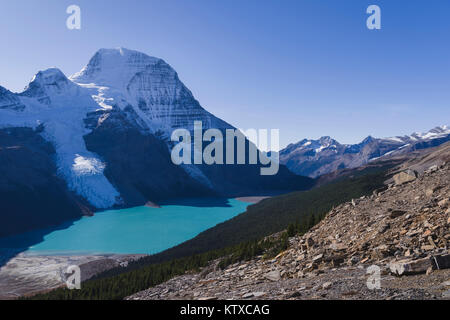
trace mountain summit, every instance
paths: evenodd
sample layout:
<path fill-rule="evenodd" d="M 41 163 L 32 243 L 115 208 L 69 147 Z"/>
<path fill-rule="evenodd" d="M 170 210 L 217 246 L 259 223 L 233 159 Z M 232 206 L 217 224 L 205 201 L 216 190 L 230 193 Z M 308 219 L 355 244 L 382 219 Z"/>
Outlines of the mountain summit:
<path fill-rule="evenodd" d="M 203 109 L 187 87 L 181 82 L 175 70 L 161 59 L 149 56 L 140 52 L 121 48 L 116 49 L 101 49 L 94 54 L 87 66 L 69 78 L 84 88 L 90 89 L 98 104 L 105 108 L 118 107 L 122 110 L 130 106 L 139 117 L 146 128 L 154 131 L 161 130 L 165 131 L 175 128 L 193 128 L 193 120 L 199 120 L 203 122 L 205 128 L 231 128 L 231 126 Z"/>
<path fill-rule="evenodd" d="M 79 72 L 70 77 L 73 81 L 81 83 L 94 83 L 112 86 L 118 88 L 124 88 L 126 85 L 136 73 L 140 72 L 150 65 L 154 65 L 163 61 L 157 58 L 151 57 L 143 53 L 122 48 L 116 49 L 101 49 L 96 52 L 85 67 Z"/>

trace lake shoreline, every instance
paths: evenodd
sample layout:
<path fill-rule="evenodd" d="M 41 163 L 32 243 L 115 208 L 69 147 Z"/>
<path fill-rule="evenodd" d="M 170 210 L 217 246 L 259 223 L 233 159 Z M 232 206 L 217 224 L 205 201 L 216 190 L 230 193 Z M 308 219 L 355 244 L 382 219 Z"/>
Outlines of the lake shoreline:
<path fill-rule="evenodd" d="M 238 197 L 234 199 L 236 200 L 248 203 L 254 204 L 258 203 L 263 200 L 270 198 L 272 197 L 270 196 L 248 196 L 244 197 Z"/>
<path fill-rule="evenodd" d="M 5 257 L 0 265 L 0 299 L 14 299 L 19 297 L 32 295 L 60 287 L 65 285 L 64 272 L 70 264 L 80 266 L 82 273 L 82 281 L 109 269 L 126 265 L 130 261 L 161 252 L 195 237 L 201 232 L 244 212 L 249 205 L 267 197 L 243 197 L 235 199 L 231 198 L 195 199 L 167 204 L 156 210 L 154 205 L 99 213 L 92 217 L 77 220 L 64 228 L 57 228 L 47 233 L 37 231 L 38 237 L 32 232 L 4 240 L 0 245 L 0 258 Z"/>

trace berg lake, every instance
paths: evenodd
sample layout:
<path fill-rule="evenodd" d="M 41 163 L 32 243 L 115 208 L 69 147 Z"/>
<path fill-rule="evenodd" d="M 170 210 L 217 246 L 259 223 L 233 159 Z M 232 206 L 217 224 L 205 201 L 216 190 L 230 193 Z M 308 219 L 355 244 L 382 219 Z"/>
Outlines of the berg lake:
<path fill-rule="evenodd" d="M 84 217 L 75 221 L 70 221 L 52 229 L 39 230 L 0 239 L 0 248 L 21 249 L 27 254 L 46 255 L 83 255 L 106 254 L 154 254 L 177 245 L 196 236 L 203 231 L 232 218 L 244 212 L 250 203 L 245 202 L 234 199 L 190 199 L 178 201 L 174 204 L 162 204 L 160 209 L 143 206 L 125 209 L 97 212 L 93 217 Z"/>

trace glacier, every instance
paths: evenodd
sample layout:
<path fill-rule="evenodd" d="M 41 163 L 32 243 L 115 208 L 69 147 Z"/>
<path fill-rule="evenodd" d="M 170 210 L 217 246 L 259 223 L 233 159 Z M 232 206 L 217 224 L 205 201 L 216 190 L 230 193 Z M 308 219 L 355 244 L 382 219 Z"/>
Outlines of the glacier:
<path fill-rule="evenodd" d="M 103 174 L 104 166 L 101 159 L 95 154 L 87 150 L 82 137 L 90 131 L 85 128 L 84 119 L 88 112 L 98 110 L 99 106 L 85 90 L 71 81 L 59 70 L 54 67 L 37 73 L 23 93 L 13 95 L 15 103 L 25 107 L 22 108 L 6 108 L 0 109 L 0 127 L 4 128 L 11 127 L 30 127 L 34 129 L 43 126 L 42 136 L 47 140 L 53 143 L 56 151 L 56 162 L 59 175 L 64 178 L 69 188 L 87 200 L 94 206 L 98 208 L 109 208 L 120 202 L 120 195 Z M 90 163 L 95 170 L 86 170 L 86 161 Z M 86 159 L 84 164 L 80 159 Z"/>

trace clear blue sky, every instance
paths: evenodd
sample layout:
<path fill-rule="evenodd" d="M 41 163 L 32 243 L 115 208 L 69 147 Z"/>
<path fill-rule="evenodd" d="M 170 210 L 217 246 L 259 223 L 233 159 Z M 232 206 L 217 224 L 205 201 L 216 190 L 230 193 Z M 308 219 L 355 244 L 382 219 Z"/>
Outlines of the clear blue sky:
<path fill-rule="evenodd" d="M 306 138 L 317 138 L 323 135 L 333 136 L 343 143 L 355 143 L 368 135 L 387 136 L 426 130 L 436 125 L 450 123 L 450 0 L 421 1 L 341 0 L 269 0 L 140 0 L 116 1 L 94 0 L 15 0 L 0 2 L 0 85 L 14 91 L 20 91 L 38 70 L 56 66 L 68 76 L 80 70 L 98 48 L 124 47 L 141 51 L 162 58 L 174 67 L 182 80 L 192 91 L 203 107 L 239 128 L 279 128 L 282 146 Z M 366 28 L 366 8 L 371 4 L 380 5 L 382 12 L 382 30 L 371 31 Z M 66 8 L 72 4 L 80 5 L 82 12 L 82 30 L 66 29 Z"/>

